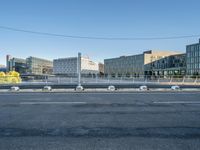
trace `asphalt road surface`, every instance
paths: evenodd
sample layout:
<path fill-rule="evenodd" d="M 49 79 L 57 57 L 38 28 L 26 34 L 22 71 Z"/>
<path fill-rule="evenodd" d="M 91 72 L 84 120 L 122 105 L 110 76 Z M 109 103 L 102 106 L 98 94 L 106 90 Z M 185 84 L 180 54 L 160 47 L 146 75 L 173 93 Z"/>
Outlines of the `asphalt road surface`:
<path fill-rule="evenodd" d="M 0 93 L 0 150 L 196 150 L 200 149 L 200 92 L 138 92 L 134 93 Z"/>

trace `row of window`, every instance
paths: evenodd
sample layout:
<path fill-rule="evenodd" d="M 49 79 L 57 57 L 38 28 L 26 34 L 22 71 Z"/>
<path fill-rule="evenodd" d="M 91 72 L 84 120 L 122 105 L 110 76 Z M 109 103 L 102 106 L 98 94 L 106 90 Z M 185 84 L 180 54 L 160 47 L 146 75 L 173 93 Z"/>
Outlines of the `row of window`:
<path fill-rule="evenodd" d="M 187 74 L 192 75 L 199 75 L 200 73 L 200 69 L 194 69 L 192 70 L 187 70 Z"/>

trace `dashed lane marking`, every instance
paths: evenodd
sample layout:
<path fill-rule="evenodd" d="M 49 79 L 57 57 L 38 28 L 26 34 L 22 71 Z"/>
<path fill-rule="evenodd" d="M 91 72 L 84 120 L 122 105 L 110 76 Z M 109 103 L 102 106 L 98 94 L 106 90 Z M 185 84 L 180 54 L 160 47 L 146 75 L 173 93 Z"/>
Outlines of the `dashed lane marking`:
<path fill-rule="evenodd" d="M 79 104 L 79 105 L 82 104 L 86 104 L 86 102 L 20 102 L 21 105 L 39 105 L 37 104 L 42 105 L 55 104 L 57 105 L 62 104 L 72 105 Z"/>

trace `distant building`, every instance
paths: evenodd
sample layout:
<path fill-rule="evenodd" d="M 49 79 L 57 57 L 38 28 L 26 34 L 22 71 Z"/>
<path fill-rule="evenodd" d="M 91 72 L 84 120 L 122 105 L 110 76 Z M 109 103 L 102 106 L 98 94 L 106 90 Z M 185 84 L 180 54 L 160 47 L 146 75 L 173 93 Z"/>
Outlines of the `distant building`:
<path fill-rule="evenodd" d="M 99 74 L 102 75 L 104 74 L 104 64 L 103 63 L 99 63 L 98 66 Z"/>
<path fill-rule="evenodd" d="M 144 70 L 143 68 L 144 62 L 144 55 L 142 54 L 138 54 L 140 55 L 126 56 L 122 56 L 117 58 L 105 59 L 104 62 L 104 70 L 106 75 L 110 75 L 114 77 L 128 76 L 133 75 L 139 75 L 143 74 Z"/>
<path fill-rule="evenodd" d="M 199 38 L 199 43 L 197 43 L 189 45 L 186 46 L 186 54 L 187 60 L 186 58 L 187 68 L 187 74 L 190 75 L 200 75 L 200 40 Z"/>
<path fill-rule="evenodd" d="M 7 71 L 16 71 L 20 73 L 21 74 L 25 74 L 27 69 L 26 59 L 19 58 L 13 57 L 9 55 L 6 56 Z"/>
<path fill-rule="evenodd" d="M 169 76 L 174 75 L 180 76 L 181 75 L 186 75 L 186 54 L 182 53 L 184 54 L 181 54 L 171 55 L 160 59 L 152 62 L 153 63 L 149 63 L 144 66 L 145 68 L 145 75 L 171 75 Z"/>
<path fill-rule="evenodd" d="M 53 60 L 53 74 L 60 75 L 76 76 L 77 74 L 77 57 L 71 57 L 67 58 L 61 58 Z M 90 60 L 89 58 L 85 57 L 81 57 L 81 73 L 84 74 L 97 74 L 98 72 L 98 64 Z"/>
<path fill-rule="evenodd" d="M 6 58 L 7 71 L 16 71 L 20 73 L 20 74 L 27 75 L 37 75 L 48 74 L 52 74 L 53 68 L 53 62 L 48 60 L 35 57 L 31 57 L 24 59 L 20 58 L 12 57 L 9 55 L 7 55 Z"/>
<path fill-rule="evenodd" d="M 0 72 L 6 72 L 7 70 L 5 65 L 0 65 Z"/>
<path fill-rule="evenodd" d="M 70 76 L 76 75 L 77 73 L 77 57 L 71 57 L 69 58 L 64 58 L 54 59 L 53 62 L 53 74 L 58 74 L 56 75 L 61 74 L 59 75 L 64 74 L 68 74 Z"/>
<path fill-rule="evenodd" d="M 128 76 L 126 77 L 135 76 L 145 75 L 149 73 L 145 71 L 145 65 L 148 64 L 152 63 L 152 62 L 160 59 L 171 55 L 177 54 L 179 53 L 168 51 L 160 51 L 148 50 L 150 51 L 146 51 L 142 54 L 135 55 L 129 56 L 122 56 L 117 58 L 105 59 L 104 62 L 104 67 L 105 73 L 106 75 L 110 75 L 115 77 Z"/>
<path fill-rule="evenodd" d="M 37 75 L 48 74 L 52 74 L 53 72 L 53 62 L 48 60 L 35 57 L 29 57 L 26 59 L 27 67 L 27 73 L 30 74 Z"/>

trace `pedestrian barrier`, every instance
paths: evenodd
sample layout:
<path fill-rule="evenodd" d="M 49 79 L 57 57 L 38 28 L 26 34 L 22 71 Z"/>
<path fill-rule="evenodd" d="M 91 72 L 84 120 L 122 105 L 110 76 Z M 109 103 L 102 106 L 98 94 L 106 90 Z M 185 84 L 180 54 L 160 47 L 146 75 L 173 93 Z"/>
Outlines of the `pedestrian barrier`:
<path fill-rule="evenodd" d="M 172 90 L 172 86 L 177 85 L 175 86 L 180 86 L 181 90 L 183 88 L 181 87 L 188 88 L 200 88 L 200 77 L 198 76 L 147 76 L 129 77 L 121 76 L 123 77 L 101 76 L 87 76 L 83 75 L 81 76 L 80 85 L 77 78 L 77 76 L 72 77 L 62 76 L 56 76 L 52 75 L 37 77 L 39 76 L 24 77 L 15 72 L 4 74 L 6 73 L 0 73 L 0 77 L 1 81 L 0 89 L 10 89 L 12 85 L 13 86 L 17 86 L 21 89 L 42 89 L 45 91 L 50 91 L 48 86 L 51 86 L 52 89 L 74 89 L 77 91 L 82 91 L 89 88 L 91 89 L 100 88 L 104 88 L 111 91 L 113 89 L 118 89 L 131 88 L 143 90 L 146 88 L 147 89 L 163 88 Z M 141 89 L 140 86 L 146 86 L 148 87 L 143 87 L 144 89 Z M 108 87 L 111 86 L 110 88 Z"/>
<path fill-rule="evenodd" d="M 121 77 L 103 76 L 104 77 L 99 76 L 93 77 L 95 76 L 90 77 L 86 77 L 84 76 L 82 77 L 81 78 L 81 83 L 108 83 L 112 84 L 119 83 L 123 84 L 124 83 L 139 83 L 143 84 L 147 83 L 158 84 L 170 84 L 174 85 L 175 84 L 179 85 L 186 84 L 200 84 L 200 76 L 196 77 L 190 76 L 148 76 L 130 77 Z M 64 77 L 56 76 L 52 76 L 46 78 L 46 82 L 52 83 L 76 83 L 78 82 L 77 77 Z M 43 81 L 41 82 L 45 82 L 45 81 Z"/>

